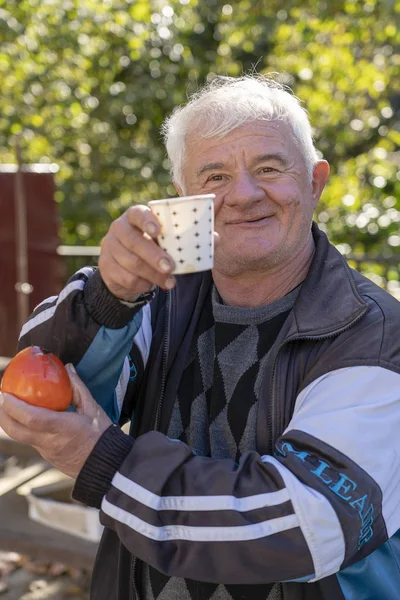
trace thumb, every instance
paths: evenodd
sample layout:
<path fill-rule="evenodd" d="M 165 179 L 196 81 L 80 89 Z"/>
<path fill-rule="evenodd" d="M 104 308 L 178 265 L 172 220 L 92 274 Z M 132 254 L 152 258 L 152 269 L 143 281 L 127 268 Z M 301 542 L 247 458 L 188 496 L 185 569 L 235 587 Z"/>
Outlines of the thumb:
<path fill-rule="evenodd" d="M 107 415 L 94 399 L 86 386 L 81 380 L 72 364 L 67 364 L 66 369 L 71 382 L 73 393 L 72 401 L 76 408 L 77 413 L 87 416 L 91 421 L 93 430 L 101 433 L 105 431 L 112 423 Z"/>
<path fill-rule="evenodd" d="M 92 417 L 95 417 L 98 410 L 98 406 L 87 387 L 80 378 L 72 364 L 67 364 L 65 368 L 66 368 L 72 387 L 73 395 L 72 402 L 76 408 L 77 412 L 81 414 L 85 414 Z"/>

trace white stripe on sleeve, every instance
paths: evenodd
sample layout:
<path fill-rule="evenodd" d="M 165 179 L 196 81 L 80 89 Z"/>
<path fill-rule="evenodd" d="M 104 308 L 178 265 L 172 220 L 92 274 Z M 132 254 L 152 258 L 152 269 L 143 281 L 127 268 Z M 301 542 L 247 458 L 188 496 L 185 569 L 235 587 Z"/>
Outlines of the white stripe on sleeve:
<path fill-rule="evenodd" d="M 19 338 L 20 339 L 30 331 L 48 320 L 52 318 L 57 308 L 60 304 L 64 300 L 72 293 L 76 290 L 82 290 L 85 284 L 85 280 L 76 280 L 69 283 L 60 293 L 56 305 L 49 308 L 40 313 L 33 318 L 26 322 L 22 328 Z"/>
<path fill-rule="evenodd" d="M 265 537 L 284 531 L 298 527 L 298 520 L 295 514 L 273 519 L 255 524 L 242 526 L 226 527 L 201 527 L 177 525 L 161 526 L 160 527 L 152 525 L 128 512 L 112 504 L 104 497 L 101 506 L 103 512 L 110 517 L 135 531 L 139 534 L 150 539 L 157 541 L 185 540 L 193 542 L 211 542 L 244 541 L 259 539 Z"/>
<path fill-rule="evenodd" d="M 126 392 L 128 386 L 130 375 L 130 366 L 128 357 L 126 357 L 123 366 L 122 371 L 115 390 L 116 398 L 119 414 L 121 413 L 123 403 Z"/>
<path fill-rule="evenodd" d="M 152 509 L 158 511 L 170 510 L 175 511 L 230 511 L 245 512 L 267 507 L 274 506 L 282 504 L 290 499 L 288 491 L 284 488 L 278 491 L 239 498 L 229 495 L 191 496 L 161 496 L 157 495 L 129 479 L 117 472 L 112 481 L 112 485 L 131 498 Z"/>
<path fill-rule="evenodd" d="M 34 309 L 35 312 L 40 306 L 41 306 L 45 304 L 51 304 L 57 300 L 57 296 L 52 296 L 47 298 L 38 304 Z"/>

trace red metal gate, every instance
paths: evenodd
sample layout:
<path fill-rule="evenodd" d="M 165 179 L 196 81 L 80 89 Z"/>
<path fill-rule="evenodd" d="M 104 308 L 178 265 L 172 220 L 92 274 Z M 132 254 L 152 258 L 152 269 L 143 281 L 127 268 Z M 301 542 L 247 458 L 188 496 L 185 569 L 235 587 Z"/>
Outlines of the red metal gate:
<path fill-rule="evenodd" d="M 26 235 L 27 281 L 34 289 L 28 296 L 28 309 L 30 313 L 36 305 L 46 297 L 58 294 L 65 280 L 66 274 L 63 259 L 56 253 L 59 242 L 58 231 L 59 223 L 54 196 L 54 184 L 53 175 L 45 165 L 26 166 L 18 181 L 18 174 L 13 166 L 1 165 L 0 170 L 0 356 L 12 357 L 15 353 L 20 325 L 19 321 L 25 316 L 21 314 L 21 293 L 16 288 L 21 270 L 17 268 L 18 250 L 18 239 L 21 235 L 21 223 L 23 231 L 25 218 L 20 222 L 19 232 L 17 225 L 18 182 L 23 188 L 24 203 L 26 207 Z"/>

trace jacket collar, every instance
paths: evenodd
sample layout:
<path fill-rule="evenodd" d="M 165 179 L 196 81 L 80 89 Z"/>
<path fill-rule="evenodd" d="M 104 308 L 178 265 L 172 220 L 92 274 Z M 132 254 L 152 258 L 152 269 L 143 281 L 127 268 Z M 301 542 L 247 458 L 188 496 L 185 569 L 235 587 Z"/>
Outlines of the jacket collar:
<path fill-rule="evenodd" d="M 366 302 L 361 296 L 356 286 L 352 272 L 345 259 L 339 252 L 328 240 L 327 236 L 313 222 L 312 231 L 316 248 L 309 272 L 305 279 L 293 310 L 293 318 L 287 336 L 293 336 L 299 337 L 306 336 L 315 337 L 332 335 L 350 326 L 355 321 L 368 311 L 368 306 Z"/>
<path fill-rule="evenodd" d="M 285 337 L 328 337 L 348 327 L 368 310 L 368 306 L 358 291 L 350 268 L 345 259 L 339 252 L 328 240 L 327 236 L 313 222 L 312 231 L 316 248 L 309 272 L 304 281 L 292 312 L 285 325 Z M 188 325 L 182 317 L 187 314 L 193 318 L 194 314 L 199 312 L 212 283 L 211 271 L 190 275 L 177 276 L 178 285 L 172 292 L 174 313 L 172 333 L 181 341 Z M 178 326 L 179 332 L 173 330 Z"/>

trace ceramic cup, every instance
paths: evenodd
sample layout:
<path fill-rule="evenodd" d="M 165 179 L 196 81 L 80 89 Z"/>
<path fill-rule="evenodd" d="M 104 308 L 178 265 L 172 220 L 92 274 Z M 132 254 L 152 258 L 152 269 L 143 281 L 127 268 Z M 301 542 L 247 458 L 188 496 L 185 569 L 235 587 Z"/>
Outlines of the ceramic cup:
<path fill-rule="evenodd" d="M 213 238 L 214 224 L 214 194 L 198 195 L 149 201 L 148 205 L 161 224 L 161 232 L 157 239 L 159 244 L 174 260 L 176 267 L 173 273 L 178 274 L 192 273 L 212 269 L 214 261 L 214 242 Z"/>

